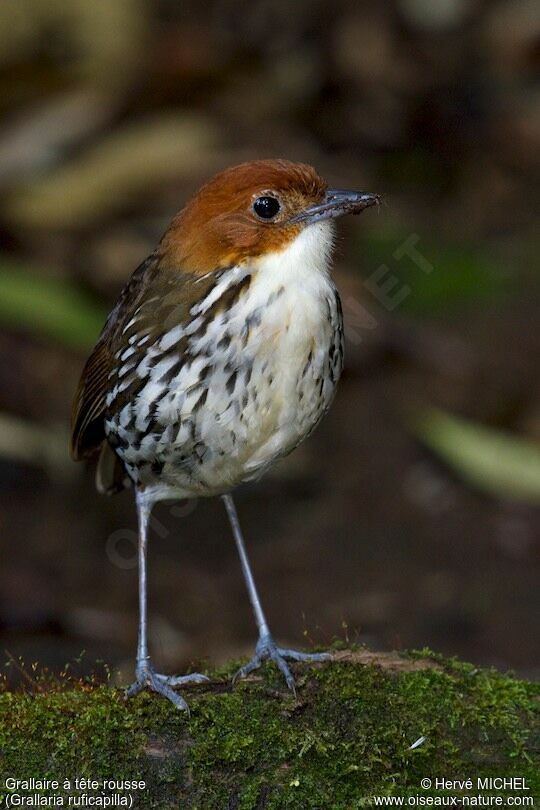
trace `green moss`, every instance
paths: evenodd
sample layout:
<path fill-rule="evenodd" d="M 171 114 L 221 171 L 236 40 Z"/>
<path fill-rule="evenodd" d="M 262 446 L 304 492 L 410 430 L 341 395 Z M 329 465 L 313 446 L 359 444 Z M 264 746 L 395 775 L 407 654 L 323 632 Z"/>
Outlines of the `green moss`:
<path fill-rule="evenodd" d="M 538 795 L 538 686 L 504 674 L 441 658 L 426 650 L 403 657 L 356 651 L 337 651 L 333 662 L 316 667 L 296 666 L 298 697 L 285 691 L 273 666 L 264 666 L 260 677 L 231 687 L 225 670 L 208 685 L 185 690 L 191 709 L 190 717 L 176 711 L 167 701 L 146 693 L 126 703 L 120 691 L 104 686 L 83 686 L 28 694 L 0 692 L 0 786 L 7 777 L 144 779 L 149 787 L 134 794 L 140 807 L 254 810 L 258 808 L 328 808 L 343 810 L 362 807 L 372 795 L 443 795 L 440 791 L 421 790 L 422 777 L 475 778 L 482 776 L 526 777 L 532 795 Z M 410 745 L 423 735 L 428 739 L 413 751 Z"/>

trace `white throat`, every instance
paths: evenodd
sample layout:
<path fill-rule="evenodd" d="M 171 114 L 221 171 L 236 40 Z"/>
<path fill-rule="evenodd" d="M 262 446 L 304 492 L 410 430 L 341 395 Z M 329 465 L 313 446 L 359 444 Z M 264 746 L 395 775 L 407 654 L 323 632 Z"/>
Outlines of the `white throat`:
<path fill-rule="evenodd" d="M 268 283 L 289 284 L 321 275 L 328 277 L 334 240 L 334 229 L 332 220 L 327 220 L 304 227 L 297 237 L 283 249 L 267 254 L 256 261 L 255 266 L 261 276 L 268 276 Z"/>

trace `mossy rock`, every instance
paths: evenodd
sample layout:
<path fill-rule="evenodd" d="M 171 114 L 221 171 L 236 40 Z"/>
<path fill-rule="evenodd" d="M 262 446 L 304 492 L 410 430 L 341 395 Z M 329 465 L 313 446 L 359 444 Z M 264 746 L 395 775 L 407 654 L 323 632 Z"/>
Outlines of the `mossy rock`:
<path fill-rule="evenodd" d="M 59 790 L 43 790 L 41 796 L 64 796 L 64 806 L 88 806 L 68 803 L 69 791 L 63 792 L 63 779 L 144 780 L 146 788 L 117 794 L 140 808 L 197 808 L 201 810 L 312 809 L 350 810 L 374 803 L 372 796 L 435 797 L 462 795 L 457 789 L 437 790 L 435 779 L 472 779 L 471 795 L 537 797 L 540 793 L 538 758 L 538 685 L 425 652 L 404 655 L 376 654 L 357 649 L 335 651 L 331 662 L 314 666 L 296 665 L 297 697 L 285 690 L 275 669 L 268 664 L 256 676 L 230 687 L 231 667 L 212 674 L 211 683 L 183 690 L 191 709 L 189 716 L 174 709 L 166 700 L 147 693 L 126 702 L 121 691 L 105 685 L 84 684 L 42 689 L 34 693 L 0 692 L 0 805 L 7 803 L 6 778 L 59 780 Z M 525 789 L 478 789 L 476 779 L 488 777 L 523 778 Z M 110 796 L 111 791 L 96 789 L 88 794 Z M 422 779 L 432 779 L 432 788 L 422 788 Z M 37 792 L 30 789 L 14 791 L 26 795 Z"/>

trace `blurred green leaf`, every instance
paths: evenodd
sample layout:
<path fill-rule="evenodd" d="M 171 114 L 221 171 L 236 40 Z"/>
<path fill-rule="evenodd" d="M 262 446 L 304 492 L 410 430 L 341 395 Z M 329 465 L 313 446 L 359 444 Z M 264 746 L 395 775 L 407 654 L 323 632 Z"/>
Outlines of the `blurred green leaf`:
<path fill-rule="evenodd" d="M 398 290 L 408 288 L 398 306 L 398 310 L 416 315 L 430 315 L 448 312 L 465 304 L 497 298 L 508 289 L 508 274 L 490 258 L 473 247 L 436 244 L 420 234 L 415 240 L 415 234 L 384 232 L 363 236 L 362 244 L 358 246 L 358 261 L 366 280 L 380 268 L 384 266 L 388 268 L 387 272 L 376 284 L 382 288 L 385 281 L 393 276 L 397 282 L 390 296 L 396 295 Z M 422 265 L 415 261 L 415 250 L 421 255 Z M 412 248 L 408 251 L 407 244 L 412 238 Z"/>
<path fill-rule="evenodd" d="M 0 325 L 24 329 L 56 340 L 72 348 L 86 349 L 92 347 L 104 324 L 106 313 L 81 292 L 66 282 L 41 276 L 37 271 L 31 272 L 11 261 L 0 257 Z"/>
<path fill-rule="evenodd" d="M 464 480 L 481 490 L 497 497 L 536 503 L 540 503 L 540 447 L 525 439 L 495 430 L 446 413 L 435 409 L 428 409 L 415 421 L 413 427 L 417 436 L 448 463 Z"/>

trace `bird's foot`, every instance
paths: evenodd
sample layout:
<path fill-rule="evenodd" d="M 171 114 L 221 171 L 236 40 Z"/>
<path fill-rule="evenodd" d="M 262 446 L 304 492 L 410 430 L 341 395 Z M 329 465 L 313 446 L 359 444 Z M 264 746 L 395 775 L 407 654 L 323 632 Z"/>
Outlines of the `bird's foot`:
<path fill-rule="evenodd" d="M 233 679 L 233 683 L 239 678 L 243 678 L 260 667 L 264 660 L 266 659 L 273 660 L 284 677 L 287 685 L 296 697 L 295 681 L 286 660 L 294 661 L 319 662 L 330 660 L 332 656 L 328 653 L 306 653 L 294 650 L 281 648 L 277 646 L 271 635 L 266 635 L 260 637 L 257 643 L 255 653 L 251 660 L 240 668 L 235 675 Z"/>
<path fill-rule="evenodd" d="M 209 680 L 208 676 L 198 673 L 193 673 L 182 676 L 168 676 L 155 672 L 148 658 L 143 660 L 137 663 L 136 672 L 136 680 L 125 691 L 125 697 L 128 698 L 135 696 L 144 689 L 148 689 L 157 693 L 167 698 L 179 709 L 189 712 L 188 705 L 181 695 L 177 694 L 173 688 L 191 684 L 200 684 Z"/>

